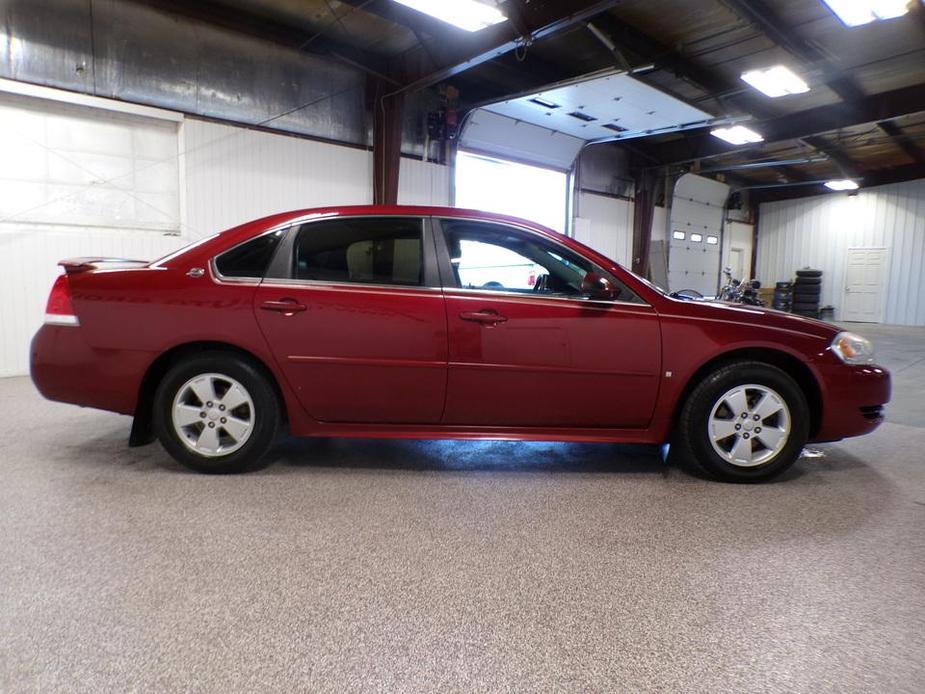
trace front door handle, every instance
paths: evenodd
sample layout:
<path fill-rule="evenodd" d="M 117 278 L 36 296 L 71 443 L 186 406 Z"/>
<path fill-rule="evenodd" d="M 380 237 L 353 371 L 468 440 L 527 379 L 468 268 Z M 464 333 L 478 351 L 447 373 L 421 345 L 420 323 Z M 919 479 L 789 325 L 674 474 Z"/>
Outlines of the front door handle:
<path fill-rule="evenodd" d="M 306 306 L 298 302 L 294 299 L 288 298 L 278 300 L 272 300 L 264 301 L 260 306 L 261 310 L 273 311 L 282 313 L 286 315 L 290 315 L 307 310 Z"/>
<path fill-rule="evenodd" d="M 487 325 L 492 325 L 505 322 L 507 318 L 490 309 L 474 312 L 463 312 L 458 315 L 463 320 L 475 322 Z"/>

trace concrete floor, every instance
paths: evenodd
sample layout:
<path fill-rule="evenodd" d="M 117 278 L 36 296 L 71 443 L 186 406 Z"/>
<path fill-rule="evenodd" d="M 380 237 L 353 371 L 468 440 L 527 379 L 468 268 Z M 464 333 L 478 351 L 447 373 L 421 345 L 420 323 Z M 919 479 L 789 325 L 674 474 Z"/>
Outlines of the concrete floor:
<path fill-rule="evenodd" d="M 709 483 L 663 467 L 652 449 L 602 445 L 333 441 L 286 442 L 272 467 L 246 476 L 218 478 L 186 473 L 155 446 L 127 450 L 128 418 L 42 401 L 25 378 L 0 380 L 0 692 L 197 691 L 501 691 L 920 692 L 925 684 L 925 365 L 925 329 L 859 327 L 879 342 L 882 363 L 894 368 L 896 397 L 885 425 L 868 437 L 822 447 L 825 457 L 803 461 L 781 481 L 759 487 Z"/>

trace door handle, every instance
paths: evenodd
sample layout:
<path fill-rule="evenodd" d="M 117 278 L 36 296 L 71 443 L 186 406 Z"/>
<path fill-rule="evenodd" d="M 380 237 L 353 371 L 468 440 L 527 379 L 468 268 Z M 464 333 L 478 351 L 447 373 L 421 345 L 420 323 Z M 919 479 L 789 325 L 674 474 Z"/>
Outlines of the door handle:
<path fill-rule="evenodd" d="M 480 323 L 487 325 L 492 325 L 505 322 L 507 318 L 492 310 L 488 309 L 476 312 L 463 312 L 458 315 L 463 320 Z"/>
<path fill-rule="evenodd" d="M 263 310 L 279 312 L 289 315 L 307 310 L 306 306 L 297 302 L 295 299 L 285 298 L 287 299 L 264 301 L 259 307 Z"/>

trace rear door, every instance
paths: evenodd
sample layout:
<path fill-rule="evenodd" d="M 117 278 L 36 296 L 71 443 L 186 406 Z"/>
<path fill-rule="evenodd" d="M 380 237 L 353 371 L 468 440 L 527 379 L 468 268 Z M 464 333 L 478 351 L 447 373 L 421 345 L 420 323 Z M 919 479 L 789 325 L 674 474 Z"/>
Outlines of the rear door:
<path fill-rule="evenodd" d="M 429 219 L 393 216 L 361 217 L 346 216 L 312 221 L 292 230 L 254 296 L 257 319 L 279 365 L 309 415 L 322 422 L 435 423 L 440 420 L 445 398 L 447 351 L 447 331 L 443 296 L 439 284 Z"/>
<path fill-rule="evenodd" d="M 580 284 L 587 271 L 605 272 L 583 257 L 535 232 L 508 225 L 460 219 L 443 219 L 438 244 L 442 273 L 448 285 L 445 290 L 449 333 L 449 364 L 445 420 L 445 424 L 502 426 L 646 428 L 651 418 L 658 389 L 661 353 L 659 320 L 655 311 L 614 278 L 607 276 L 622 289 L 617 301 L 595 301 L 581 295 Z"/>

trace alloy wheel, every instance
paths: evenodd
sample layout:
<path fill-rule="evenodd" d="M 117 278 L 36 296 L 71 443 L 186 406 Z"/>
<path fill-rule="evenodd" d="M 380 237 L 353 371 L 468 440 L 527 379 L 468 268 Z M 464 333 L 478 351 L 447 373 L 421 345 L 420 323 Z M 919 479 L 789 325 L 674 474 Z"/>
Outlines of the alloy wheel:
<path fill-rule="evenodd" d="M 228 455 L 241 448 L 250 437 L 254 427 L 255 410 L 252 398 L 245 387 L 235 379 L 221 373 L 204 373 L 191 378 L 178 389 L 171 408 L 171 421 L 178 438 L 193 452 L 206 457 L 215 457 Z"/>
<path fill-rule="evenodd" d="M 711 411 L 708 422 L 709 438 L 714 451 L 725 461 L 738 467 L 753 467 L 767 463 L 774 459 L 787 444 L 791 430 L 791 416 L 786 401 L 775 391 L 767 386 L 758 384 L 747 384 L 734 387 L 717 399 Z"/>

